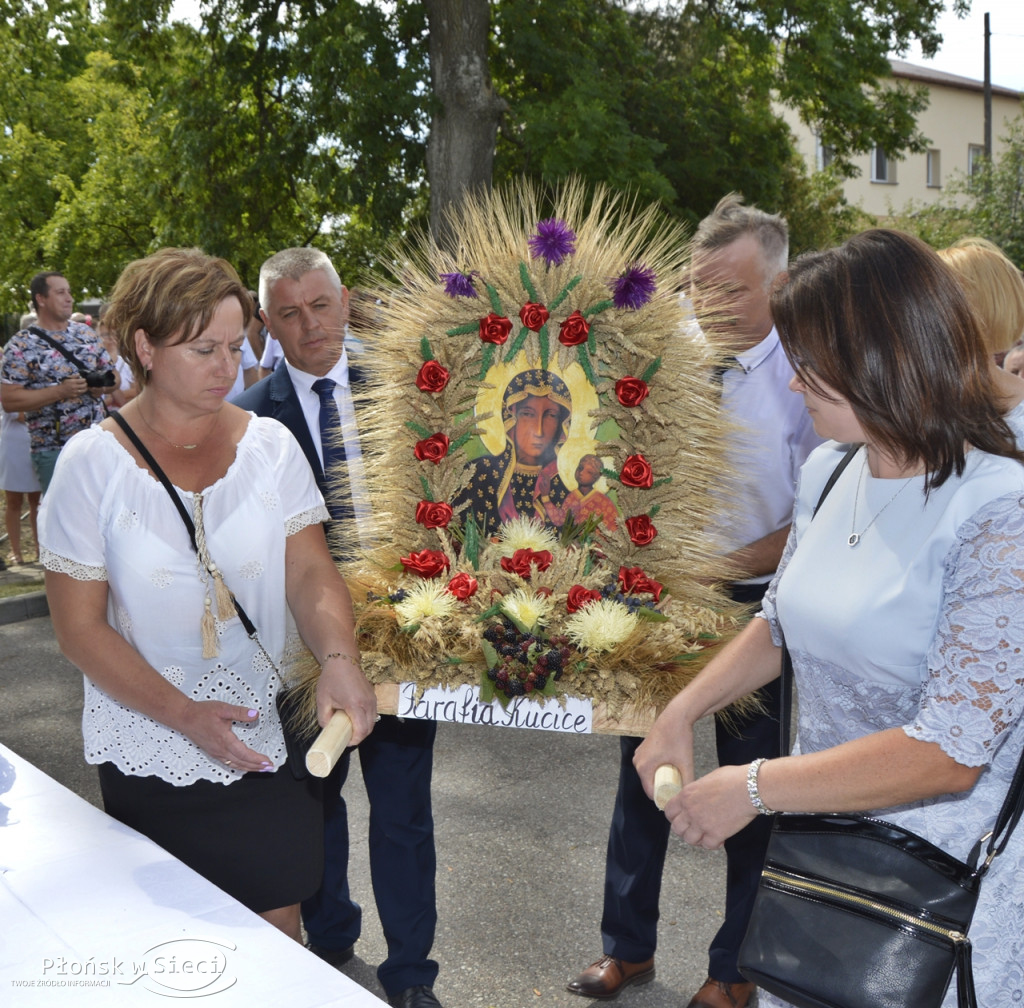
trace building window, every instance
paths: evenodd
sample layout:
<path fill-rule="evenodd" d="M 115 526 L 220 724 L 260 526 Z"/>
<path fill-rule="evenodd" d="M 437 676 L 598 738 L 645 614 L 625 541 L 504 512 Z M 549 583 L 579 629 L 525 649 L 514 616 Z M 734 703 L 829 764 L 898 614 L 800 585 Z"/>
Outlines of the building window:
<path fill-rule="evenodd" d="M 830 166 L 834 159 L 835 153 L 834 148 L 823 143 L 819 134 L 815 134 L 815 162 L 816 170 L 820 171 L 824 170 Z"/>
<path fill-rule="evenodd" d="M 973 177 L 981 171 L 985 155 L 985 150 L 984 145 L 970 144 L 968 148 L 968 176 Z"/>
<path fill-rule="evenodd" d="M 941 188 L 940 152 L 937 150 L 928 150 L 927 155 L 926 186 L 932 188 Z"/>
<path fill-rule="evenodd" d="M 871 156 L 871 181 L 875 183 L 896 184 L 896 162 L 890 158 L 881 147 L 875 146 Z"/>

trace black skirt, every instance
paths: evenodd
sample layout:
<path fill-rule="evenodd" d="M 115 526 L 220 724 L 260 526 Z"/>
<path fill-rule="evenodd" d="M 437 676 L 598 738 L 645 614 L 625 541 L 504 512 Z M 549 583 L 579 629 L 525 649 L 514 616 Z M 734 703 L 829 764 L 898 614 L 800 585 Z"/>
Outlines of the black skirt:
<path fill-rule="evenodd" d="M 201 780 L 179 787 L 152 776 L 142 777 L 125 775 L 110 762 L 97 767 L 105 812 L 141 833 L 256 913 L 293 905 L 312 895 L 319 888 L 323 870 L 323 824 L 322 781 L 309 775 L 297 780 L 286 765 L 273 773 L 248 773 L 230 785 Z"/>

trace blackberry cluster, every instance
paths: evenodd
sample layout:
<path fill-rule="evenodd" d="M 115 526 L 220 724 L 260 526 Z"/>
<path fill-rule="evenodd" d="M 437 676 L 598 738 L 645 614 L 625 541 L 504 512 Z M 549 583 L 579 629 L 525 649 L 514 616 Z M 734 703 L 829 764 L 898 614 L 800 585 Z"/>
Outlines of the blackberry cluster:
<path fill-rule="evenodd" d="M 635 596 L 624 594 L 621 590 L 621 586 L 616 582 L 605 584 L 600 590 L 602 597 L 618 602 L 627 608 L 631 613 L 642 607 L 656 609 L 656 604 L 651 596 L 642 599 Z"/>
<path fill-rule="evenodd" d="M 557 635 L 547 639 L 539 638 L 533 634 L 520 631 L 514 624 L 504 621 L 489 624 L 482 635 L 492 646 L 499 656 L 498 665 L 487 670 L 487 676 L 494 684 L 495 688 L 510 698 L 527 695 L 536 690 L 543 690 L 550 680 L 559 681 L 572 652 L 567 637 Z"/>

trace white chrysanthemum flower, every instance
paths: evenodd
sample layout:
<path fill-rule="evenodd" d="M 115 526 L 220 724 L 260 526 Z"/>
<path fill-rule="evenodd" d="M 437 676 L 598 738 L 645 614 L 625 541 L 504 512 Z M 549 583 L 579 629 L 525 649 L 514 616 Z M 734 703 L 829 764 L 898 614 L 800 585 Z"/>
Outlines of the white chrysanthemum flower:
<path fill-rule="evenodd" d="M 503 523 L 498 530 L 498 538 L 506 554 L 510 556 L 518 549 L 529 549 L 536 552 L 553 551 L 558 547 L 558 536 L 553 530 L 530 518 L 520 517 Z"/>
<path fill-rule="evenodd" d="M 582 649 L 597 652 L 610 650 L 628 637 L 638 625 L 639 617 L 620 603 L 610 599 L 601 599 L 589 603 L 567 619 L 565 626 L 566 633 L 572 641 Z"/>
<path fill-rule="evenodd" d="M 511 619 L 522 627 L 528 630 L 535 626 L 544 624 L 552 612 L 553 604 L 549 596 L 539 594 L 523 589 L 519 589 L 504 597 L 501 603 L 501 608 Z"/>
<path fill-rule="evenodd" d="M 407 594 L 402 601 L 395 603 L 394 607 L 399 622 L 403 627 L 418 624 L 428 617 L 447 617 L 452 615 L 458 604 L 456 597 L 448 591 L 446 582 L 435 579 L 423 581 L 406 590 Z"/>

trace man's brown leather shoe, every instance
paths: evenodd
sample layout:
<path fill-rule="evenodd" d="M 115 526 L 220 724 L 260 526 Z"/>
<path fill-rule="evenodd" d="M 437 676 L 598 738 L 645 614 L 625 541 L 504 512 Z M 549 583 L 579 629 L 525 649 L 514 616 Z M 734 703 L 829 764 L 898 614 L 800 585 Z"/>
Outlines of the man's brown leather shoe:
<path fill-rule="evenodd" d="M 755 984 L 747 982 L 727 983 L 708 978 L 701 988 L 689 1003 L 687 1008 L 746 1008 L 747 1005 L 755 990 Z"/>
<path fill-rule="evenodd" d="M 616 997 L 623 988 L 633 984 L 647 983 L 654 978 L 655 972 L 653 957 L 641 963 L 632 963 L 610 956 L 604 956 L 589 966 L 567 985 L 566 989 L 570 992 L 579 995 L 599 999 L 611 999 Z"/>

